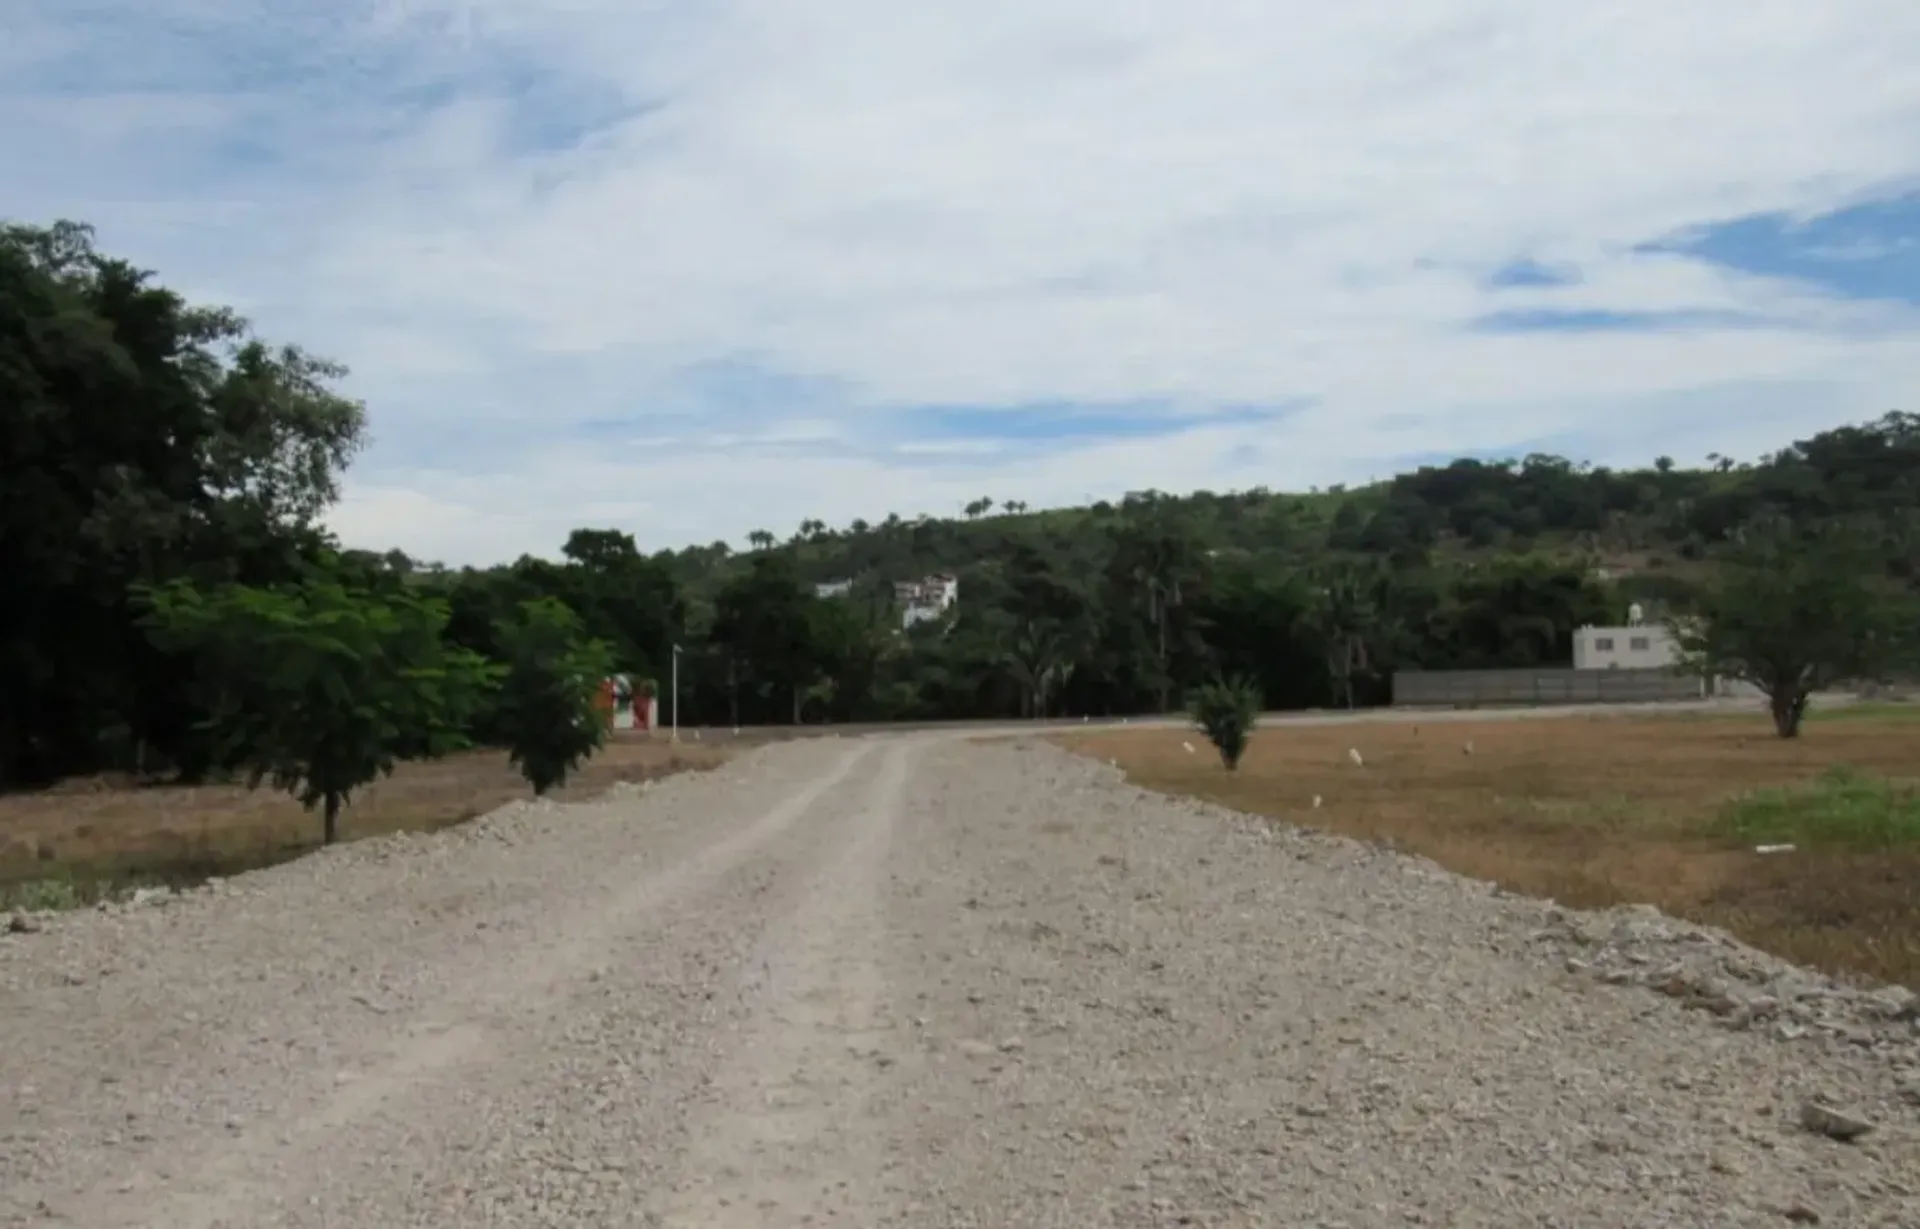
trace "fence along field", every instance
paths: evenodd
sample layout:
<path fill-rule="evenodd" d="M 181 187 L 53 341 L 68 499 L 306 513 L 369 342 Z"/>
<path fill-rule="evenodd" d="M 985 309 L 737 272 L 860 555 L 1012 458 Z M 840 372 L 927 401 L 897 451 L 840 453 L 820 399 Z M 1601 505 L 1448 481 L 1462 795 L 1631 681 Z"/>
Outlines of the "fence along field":
<path fill-rule="evenodd" d="M 1815 716 L 1796 741 L 1775 738 L 1763 715 L 1597 715 L 1590 718 L 1269 728 L 1257 732 L 1237 773 L 1226 773 L 1205 741 L 1181 729 L 1102 732 L 1062 739 L 1077 752 L 1117 762 L 1137 784 L 1424 854 L 1452 870 L 1580 908 L 1642 901 L 1700 923 L 1723 927 L 1759 948 L 1826 971 L 1920 986 L 1920 709 L 1864 706 Z M 1780 845 L 1792 850 L 1759 854 L 1756 847 Z"/>

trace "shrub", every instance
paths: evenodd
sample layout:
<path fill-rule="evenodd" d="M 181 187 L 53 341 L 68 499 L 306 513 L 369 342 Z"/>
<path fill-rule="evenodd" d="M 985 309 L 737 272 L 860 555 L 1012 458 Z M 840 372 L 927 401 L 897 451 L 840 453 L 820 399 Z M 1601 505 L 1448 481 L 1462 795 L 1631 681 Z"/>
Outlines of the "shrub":
<path fill-rule="evenodd" d="M 1188 711 L 1196 725 L 1219 752 L 1224 767 L 1229 771 L 1235 770 L 1245 751 L 1263 705 L 1261 692 L 1255 683 L 1243 676 L 1209 682 L 1197 688 L 1189 698 Z"/>

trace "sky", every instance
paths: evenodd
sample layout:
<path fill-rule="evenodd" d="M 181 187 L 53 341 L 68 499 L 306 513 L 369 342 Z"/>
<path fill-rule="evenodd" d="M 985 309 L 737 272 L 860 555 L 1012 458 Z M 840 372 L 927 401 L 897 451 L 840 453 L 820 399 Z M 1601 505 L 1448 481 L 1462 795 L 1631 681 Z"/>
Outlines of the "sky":
<path fill-rule="evenodd" d="M 198 300 L 234 305 L 263 333 L 345 362 L 372 434 L 329 521 L 346 543 L 462 565 L 553 553 L 574 526 L 624 528 L 648 550 L 897 513 L 951 515 L 977 496 L 1047 507 L 1146 490 L 1301 489 L 1380 478 L 1437 456 L 1548 451 L 1601 465 L 1762 455 L 1800 436 L 1920 403 L 1920 6 L 1909 0 L 1619 0 L 1581 7 L 1528 0 L 914 0 L 0 0 L 0 218 L 93 222 L 103 245 Z"/>

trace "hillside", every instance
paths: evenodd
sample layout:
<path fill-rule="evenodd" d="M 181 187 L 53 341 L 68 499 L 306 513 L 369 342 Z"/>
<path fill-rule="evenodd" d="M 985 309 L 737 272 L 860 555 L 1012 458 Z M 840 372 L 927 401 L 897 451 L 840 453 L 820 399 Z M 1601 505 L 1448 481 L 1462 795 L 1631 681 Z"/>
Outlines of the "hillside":
<path fill-rule="evenodd" d="M 893 514 L 836 528 L 811 520 L 783 539 L 761 530 L 758 549 L 735 553 L 719 543 L 656 554 L 694 599 L 705 599 L 762 554 L 783 554 L 809 584 L 878 576 L 893 582 L 946 571 L 967 580 L 1024 545 L 1087 575 L 1098 571 L 1119 529 L 1146 519 L 1176 525 L 1218 561 L 1253 560 L 1304 568 L 1339 559 L 1386 558 L 1401 570 L 1488 563 L 1512 555 L 1534 555 L 1595 568 L 1627 600 L 1684 601 L 1710 548 L 1764 508 L 1807 520 L 1920 508 L 1920 415 L 1891 413 L 1876 422 L 1836 428 L 1749 463 L 1722 459 L 1711 469 L 1683 469 L 1660 457 L 1641 469 L 1606 469 L 1541 454 L 1500 462 L 1463 459 L 1410 472 L 1370 486 L 1312 492 L 1132 493 L 1119 502 L 1038 511 L 981 497 L 961 517 L 905 520 Z"/>

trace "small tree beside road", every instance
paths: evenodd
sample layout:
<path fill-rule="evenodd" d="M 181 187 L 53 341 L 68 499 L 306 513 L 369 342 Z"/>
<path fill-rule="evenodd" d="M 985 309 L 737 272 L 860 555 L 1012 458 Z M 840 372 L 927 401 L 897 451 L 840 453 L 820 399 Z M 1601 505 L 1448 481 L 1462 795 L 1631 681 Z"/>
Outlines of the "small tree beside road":
<path fill-rule="evenodd" d="M 588 637 L 580 618 L 559 599 L 545 598 L 522 603 L 513 619 L 499 627 L 497 639 L 505 657 L 506 673 L 498 701 L 496 727 L 507 741 L 510 757 L 539 797 L 561 784 L 603 745 L 608 733 L 607 718 L 594 703 L 597 691 L 612 671 L 611 653 L 606 644 Z"/>
<path fill-rule="evenodd" d="M 1258 687 L 1248 679 L 1236 677 L 1206 683 L 1195 689 L 1189 700 L 1189 713 L 1195 723 L 1217 750 L 1228 772 L 1235 771 L 1248 745 L 1263 705 Z"/>
<path fill-rule="evenodd" d="M 141 591 L 149 634 L 159 648 L 192 656 L 218 767 L 246 772 L 254 789 L 267 780 L 323 814 L 323 841 L 337 840 L 339 813 L 356 789 L 392 772 L 398 760 L 435 757 L 468 746 L 463 732 L 497 677 L 497 670 L 477 654 L 447 645 L 442 636 L 449 615 L 444 603 L 403 593 L 374 593 L 319 579 L 267 590 L 229 584 L 203 592 L 184 581 Z"/>

